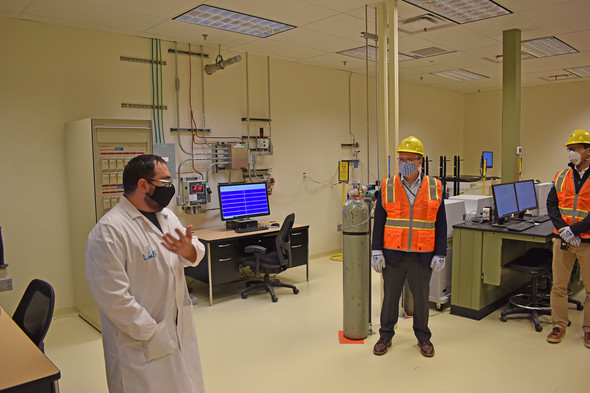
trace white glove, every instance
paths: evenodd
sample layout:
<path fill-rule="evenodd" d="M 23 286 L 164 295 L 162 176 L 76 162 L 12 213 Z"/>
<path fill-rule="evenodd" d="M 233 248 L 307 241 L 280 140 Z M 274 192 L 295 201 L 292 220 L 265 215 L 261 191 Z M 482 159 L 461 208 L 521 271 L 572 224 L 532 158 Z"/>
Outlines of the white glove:
<path fill-rule="evenodd" d="M 372 254 L 371 263 L 372 267 L 376 272 L 381 273 L 382 269 L 386 267 L 385 263 L 385 259 L 381 250 L 372 250 Z"/>
<path fill-rule="evenodd" d="M 443 256 L 439 256 L 435 255 L 432 259 L 430 267 L 432 268 L 434 272 L 436 272 L 440 271 L 444 268 L 445 264 L 445 257 Z"/>
<path fill-rule="evenodd" d="M 569 244 L 575 247 L 579 247 L 581 244 L 581 238 L 579 236 L 575 236 L 574 238 Z"/>
<path fill-rule="evenodd" d="M 565 241 L 568 243 L 570 243 L 574 240 L 576 236 L 573 233 L 570 227 L 569 226 L 567 227 L 562 228 L 558 231 L 560 232 L 560 237 Z"/>

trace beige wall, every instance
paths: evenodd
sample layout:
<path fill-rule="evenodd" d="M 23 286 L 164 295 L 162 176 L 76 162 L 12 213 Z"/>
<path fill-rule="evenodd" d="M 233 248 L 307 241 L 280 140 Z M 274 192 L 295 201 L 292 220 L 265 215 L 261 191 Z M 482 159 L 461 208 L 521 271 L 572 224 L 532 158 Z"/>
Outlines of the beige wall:
<path fill-rule="evenodd" d="M 119 56 L 150 58 L 150 40 L 120 35 L 0 18 L 0 35 L 5 38 L 0 65 L 0 104 L 3 110 L 0 119 L 0 176 L 3 186 L 0 195 L 0 224 L 3 230 L 6 260 L 14 283 L 14 291 L 0 293 L 0 304 L 12 313 L 30 279 L 37 277 L 51 282 L 57 291 L 57 309 L 74 306 L 71 263 L 70 255 L 69 230 L 66 190 L 63 125 L 70 121 L 91 117 L 151 119 L 151 111 L 120 108 L 122 103 L 151 103 L 151 73 L 148 65 L 120 61 Z M 351 130 L 360 145 L 362 166 L 351 173 L 351 178 L 359 178 L 364 183 L 377 179 L 374 86 L 370 87 L 371 135 L 370 159 L 367 160 L 366 92 L 364 76 L 340 71 L 271 59 L 272 132 L 275 154 L 261 159 L 259 165 L 270 167 L 277 183 L 271 198 L 271 218 L 281 220 L 287 213 L 296 212 L 296 221 L 310 225 L 310 254 L 334 252 L 340 248 L 340 236 L 335 227 L 341 221 L 342 188 L 336 181 L 337 160 L 353 158 L 351 150 L 340 145 L 352 141 Z M 463 139 L 463 95 L 409 85 L 401 85 L 400 136 L 413 134 L 424 140 L 429 156 L 461 154 Z M 206 124 L 218 136 L 239 136 L 245 133 L 246 98 L 245 57 L 241 62 L 205 78 L 205 102 Z M 249 55 L 250 117 L 268 117 L 266 58 Z M 162 44 L 163 58 L 169 63 L 164 69 L 165 130 L 176 126 L 174 87 L 174 56 L 166 51 L 174 45 L 166 42 Z M 188 56 L 179 56 L 180 92 L 180 127 L 189 127 L 188 88 Z M 192 56 L 192 105 L 197 125 L 202 127 L 200 59 Z M 195 216 L 179 215 L 183 223 L 204 226 L 220 225 L 217 211 Z M 211 176 L 213 185 L 229 178 L 226 170 Z M 210 63 L 217 53 L 217 48 L 205 48 Z M 197 169 L 204 170 L 209 162 L 196 163 Z M 176 143 L 175 137 L 167 133 L 166 142 Z M 216 207 L 216 189 L 212 186 L 214 192 L 211 207 Z M 239 180 L 240 174 L 235 170 L 230 179 Z M 313 179 L 303 182 L 303 171 Z M 177 161 L 186 157 L 177 149 Z M 253 123 L 251 132 L 256 133 L 259 126 Z M 179 44 L 179 49 L 188 50 L 187 44 Z M 223 52 L 225 58 L 236 54 Z M 184 144 L 188 147 L 188 140 L 183 136 Z M 349 124 L 349 96 L 351 111 Z"/>
<path fill-rule="evenodd" d="M 590 129 L 590 112 L 587 107 L 590 100 L 590 81 L 578 81 L 547 86 L 526 87 L 522 89 L 521 118 L 521 134 L 520 141 L 523 148 L 523 179 L 536 179 L 543 182 L 552 181 L 555 174 L 560 168 L 565 168 L 569 160 L 563 145 L 572 131 L 577 128 Z M 494 167 L 488 171 L 491 175 L 500 176 L 500 154 L 502 154 L 502 125 L 501 120 L 502 112 L 502 99 L 500 91 L 465 94 L 464 99 L 464 153 L 467 170 L 476 172 L 482 150 L 494 151 Z"/>

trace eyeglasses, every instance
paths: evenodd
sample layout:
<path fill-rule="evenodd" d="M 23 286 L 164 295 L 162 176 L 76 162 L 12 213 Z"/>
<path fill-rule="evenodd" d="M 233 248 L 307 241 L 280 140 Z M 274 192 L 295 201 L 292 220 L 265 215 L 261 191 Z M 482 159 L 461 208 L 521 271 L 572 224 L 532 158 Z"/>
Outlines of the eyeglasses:
<path fill-rule="evenodd" d="M 414 163 L 420 160 L 422 158 L 418 158 L 408 159 L 398 158 L 398 162 L 401 163 Z"/>
<path fill-rule="evenodd" d="M 171 179 L 153 179 L 143 178 L 151 184 L 153 185 L 153 181 L 159 182 L 163 184 L 163 187 L 169 188 L 173 186 L 173 180 Z"/>

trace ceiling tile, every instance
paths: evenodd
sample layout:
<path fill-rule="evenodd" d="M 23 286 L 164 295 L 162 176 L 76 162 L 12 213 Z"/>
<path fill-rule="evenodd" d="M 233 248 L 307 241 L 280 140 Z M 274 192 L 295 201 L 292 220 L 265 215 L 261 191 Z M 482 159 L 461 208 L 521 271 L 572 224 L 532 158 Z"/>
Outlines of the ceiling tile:
<path fill-rule="evenodd" d="M 265 56 L 273 54 L 273 57 L 296 61 L 314 57 L 328 53 L 324 51 L 297 45 L 284 45 L 282 42 L 270 39 L 266 39 L 264 40 L 259 40 L 233 47 L 230 49 L 237 51 L 249 52 L 255 54 Z"/>

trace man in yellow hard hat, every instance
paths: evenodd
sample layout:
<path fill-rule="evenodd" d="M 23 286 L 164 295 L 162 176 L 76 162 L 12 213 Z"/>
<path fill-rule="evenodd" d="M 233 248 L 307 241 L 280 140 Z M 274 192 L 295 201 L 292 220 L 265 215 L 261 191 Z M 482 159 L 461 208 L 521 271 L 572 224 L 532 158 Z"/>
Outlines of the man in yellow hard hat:
<path fill-rule="evenodd" d="M 590 131 L 577 129 L 569 135 L 566 145 L 570 161 L 569 168 L 559 171 L 556 175 L 547 199 L 547 210 L 555 229 L 555 237 L 553 241 L 553 260 L 552 267 L 553 281 L 550 299 L 553 328 L 546 340 L 551 343 L 560 343 L 564 337 L 568 321 L 568 302 L 567 287 L 576 258 L 577 259 L 583 276 L 586 293 L 584 317 L 582 326 L 583 330 L 583 342 L 586 347 L 590 349 L 590 192 L 590 182 L 588 182 L 590 161 Z"/>
<path fill-rule="evenodd" d="M 431 333 L 428 327 L 429 307 L 429 285 L 432 272 L 444 269 L 447 244 L 447 224 L 440 180 L 430 176 L 424 176 L 420 171 L 424 153 L 423 143 L 415 137 L 411 136 L 402 141 L 397 149 L 400 173 L 382 181 L 376 204 L 372 245 L 372 266 L 375 271 L 382 273 L 384 284 L 384 295 L 380 320 L 380 337 L 373 349 L 374 354 L 382 355 L 387 352 L 395 333 L 394 329 L 399 313 L 399 301 L 406 277 L 414 299 L 413 328 L 422 355 L 428 357 L 434 356 L 434 347 L 430 340 Z"/>

